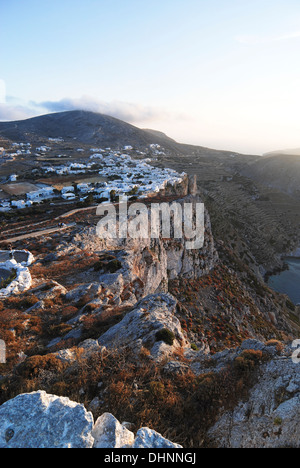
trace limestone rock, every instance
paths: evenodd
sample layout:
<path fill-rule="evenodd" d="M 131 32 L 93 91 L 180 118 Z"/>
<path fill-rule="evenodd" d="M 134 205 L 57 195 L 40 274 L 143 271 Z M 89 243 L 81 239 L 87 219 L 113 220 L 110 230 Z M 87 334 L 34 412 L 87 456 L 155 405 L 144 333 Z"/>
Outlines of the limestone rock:
<path fill-rule="evenodd" d="M 143 428 L 138 431 L 136 438 L 130 429 L 135 426 L 128 422 L 121 424 L 111 413 L 104 413 L 94 424 L 93 415 L 85 409 L 83 405 L 73 402 L 66 398 L 50 395 L 43 391 L 39 391 L 28 394 L 22 394 L 0 406 L 0 448 L 106 448 L 110 449 L 121 448 L 181 448 L 179 444 L 174 444 L 150 428 Z M 99 409 L 101 402 L 99 398 L 95 398 L 90 405 L 95 410 Z"/>
<path fill-rule="evenodd" d="M 28 268 L 19 263 L 15 262 L 17 261 L 13 259 L 0 264 L 1 268 L 10 272 L 15 272 L 16 278 L 6 287 L 0 290 L 0 298 L 7 297 L 13 294 L 17 294 L 25 292 L 26 290 L 30 288 L 32 283 L 32 279 Z"/>
<path fill-rule="evenodd" d="M 138 303 L 134 310 L 126 315 L 121 322 L 111 328 L 99 338 L 99 344 L 108 348 L 119 348 L 128 346 L 138 351 L 143 347 L 150 349 L 152 356 L 158 360 L 173 352 L 177 348 L 188 346 L 188 343 L 182 331 L 180 322 L 175 315 L 175 311 L 177 302 L 175 298 L 169 294 L 158 294 L 148 296 Z M 165 328 L 174 335 L 174 340 L 172 346 L 166 343 L 157 339 L 157 332 Z"/>
<path fill-rule="evenodd" d="M 0 406 L 0 448 L 91 448 L 93 445 L 93 439 L 91 435 L 93 424 L 93 416 L 81 405 L 71 401 L 67 398 L 58 397 L 53 395 L 49 395 L 43 391 L 39 391 L 29 394 L 22 394 Z"/>
<path fill-rule="evenodd" d="M 210 430 L 208 434 L 213 446 L 231 448 L 269 448 L 300 447 L 300 365 L 292 362 L 292 349 L 287 349 L 283 357 L 275 357 L 261 367 L 258 382 L 250 392 L 248 401 L 242 402 L 231 412 L 226 412 Z"/>
<path fill-rule="evenodd" d="M 90 284 L 85 284 L 81 285 L 74 289 L 68 292 L 65 296 L 66 300 L 74 303 L 78 302 L 84 297 L 86 297 L 86 302 L 89 302 L 99 295 L 102 289 L 100 285 L 97 283 L 92 283 Z"/>
<path fill-rule="evenodd" d="M 160 434 L 155 431 L 148 428 L 141 428 L 137 433 L 137 435 L 132 448 L 138 449 L 139 448 L 156 448 L 177 449 L 182 448 L 180 444 L 173 443 L 166 439 Z"/>
<path fill-rule="evenodd" d="M 122 448 L 127 447 L 132 445 L 134 441 L 134 434 L 125 427 L 121 425 L 119 421 L 110 413 L 104 413 L 96 422 L 92 432 L 92 435 L 95 441 L 94 444 L 94 448 Z"/>

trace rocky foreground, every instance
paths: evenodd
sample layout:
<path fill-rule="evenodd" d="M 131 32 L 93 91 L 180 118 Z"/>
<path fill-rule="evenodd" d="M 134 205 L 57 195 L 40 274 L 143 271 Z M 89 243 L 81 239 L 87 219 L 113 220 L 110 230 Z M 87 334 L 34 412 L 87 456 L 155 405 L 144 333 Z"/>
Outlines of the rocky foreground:
<path fill-rule="evenodd" d="M 165 372 L 175 375 L 187 373 L 189 367 L 200 377 L 199 384 L 205 384 L 212 393 L 215 391 L 213 382 L 223 378 L 225 373 L 232 365 L 239 370 L 241 377 L 256 367 L 256 382 L 239 403 L 228 411 L 220 408 L 216 423 L 207 431 L 207 443 L 209 447 L 228 448 L 300 448 L 300 365 L 292 361 L 293 349 L 289 346 L 282 348 L 279 343 L 272 342 L 267 345 L 254 340 L 247 340 L 237 349 L 218 353 L 208 362 L 207 358 L 201 351 L 193 356 L 188 365 L 170 360 L 165 366 Z M 148 428 L 140 428 L 135 435 L 131 430 L 134 425 L 130 422 L 120 423 L 111 413 L 104 413 L 94 422 L 93 414 L 81 404 L 76 403 L 65 397 L 50 395 L 43 391 L 22 394 L 0 406 L 0 448 L 7 448 L 177 448 L 183 447 L 171 442 L 155 431 Z"/>
<path fill-rule="evenodd" d="M 23 394 L 8 402 L 0 407 L 0 448 L 180 448 L 180 446 L 165 439 L 158 433 L 147 428 L 140 429 L 135 436 L 126 426 L 131 424 L 125 423 L 121 424 L 112 414 L 105 413 L 94 423 L 93 415 L 85 409 L 83 405 L 73 402 L 67 398 L 50 395 L 42 391 L 29 394 Z"/>

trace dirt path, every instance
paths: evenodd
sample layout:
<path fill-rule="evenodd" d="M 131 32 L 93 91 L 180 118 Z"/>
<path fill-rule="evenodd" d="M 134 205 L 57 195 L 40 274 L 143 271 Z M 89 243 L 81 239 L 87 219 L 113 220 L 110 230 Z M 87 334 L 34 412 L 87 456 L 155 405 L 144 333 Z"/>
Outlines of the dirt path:
<path fill-rule="evenodd" d="M 59 231 L 63 231 L 75 226 L 76 226 L 76 223 L 72 223 L 65 225 L 65 226 L 52 228 L 40 231 L 38 231 L 19 236 L 3 240 L 0 241 L 1 244 L 8 244 L 23 240 L 25 240 L 29 238 L 40 237 L 45 235 L 54 233 Z"/>

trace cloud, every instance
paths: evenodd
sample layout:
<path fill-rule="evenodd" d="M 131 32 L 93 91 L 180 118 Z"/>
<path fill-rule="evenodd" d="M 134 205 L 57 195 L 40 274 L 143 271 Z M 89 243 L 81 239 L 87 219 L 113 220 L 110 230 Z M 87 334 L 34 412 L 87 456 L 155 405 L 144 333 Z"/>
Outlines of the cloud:
<path fill-rule="evenodd" d="M 247 35 L 237 36 L 235 39 L 239 42 L 243 44 L 250 45 L 256 45 L 272 43 L 285 41 L 300 38 L 300 31 L 298 31 L 291 33 L 282 35 L 270 36 L 263 36 Z"/>
<path fill-rule="evenodd" d="M 12 121 L 21 120 L 39 115 L 40 114 L 36 111 L 25 106 L 19 105 L 13 105 L 5 103 L 0 103 L 0 121 Z"/>
<path fill-rule="evenodd" d="M 31 102 L 30 104 L 36 108 L 42 108 L 49 112 L 57 112 L 77 110 L 85 110 L 105 114 L 132 123 L 142 122 L 158 119 L 170 117 L 168 113 L 164 111 L 150 107 L 137 104 L 119 101 L 107 102 L 99 100 L 89 96 L 84 96 L 76 99 L 72 98 L 67 98 L 57 101 Z"/>
<path fill-rule="evenodd" d="M 16 98 L 8 96 L 6 102 L 0 103 L 0 121 L 7 120 L 5 121 L 21 120 L 43 114 L 68 111 L 77 110 L 85 110 L 105 114 L 133 124 L 143 123 L 160 120 L 187 120 L 187 116 L 174 113 L 170 113 L 164 110 L 138 104 L 119 101 L 106 102 L 89 96 L 83 96 L 80 98 L 66 98 L 55 101 L 45 101 L 41 102 L 31 101 L 28 104 Z"/>

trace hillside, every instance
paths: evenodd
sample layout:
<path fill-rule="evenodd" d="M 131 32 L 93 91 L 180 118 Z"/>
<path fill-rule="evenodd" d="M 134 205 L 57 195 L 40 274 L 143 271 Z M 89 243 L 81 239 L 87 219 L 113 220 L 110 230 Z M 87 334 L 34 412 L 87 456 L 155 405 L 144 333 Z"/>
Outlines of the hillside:
<path fill-rule="evenodd" d="M 299 179 L 300 181 L 300 155 L 282 154 L 277 154 L 271 155 L 269 155 L 258 159 L 253 163 L 246 165 L 242 172 L 246 176 L 265 186 L 274 188 L 293 196 L 300 198 Z"/>
<path fill-rule="evenodd" d="M 178 143 L 159 131 L 146 129 L 142 130 L 127 123 L 109 116 L 85 111 L 72 111 L 46 115 L 18 122 L 0 122 L 0 146 L 7 148 L 12 144 L 4 140 L 29 142 L 32 146 L 30 155 L 23 154 L 11 157 L 9 150 L 7 159 L 0 159 L 0 175 L 4 180 L 12 174 L 19 174 L 19 177 L 30 181 L 34 170 L 38 175 L 42 164 L 58 165 L 72 161 L 86 164 L 90 157 L 90 148 L 108 148 L 124 152 L 124 146 L 132 146 L 136 149 L 135 153 L 138 158 L 154 158 L 153 164 L 160 168 L 172 168 L 180 173 L 185 172 L 198 177 L 198 185 L 205 203 L 209 208 L 216 237 L 224 242 L 240 257 L 244 258 L 256 272 L 269 271 L 282 266 L 280 254 L 296 249 L 299 245 L 299 219 L 300 214 L 298 185 L 299 175 L 299 156 L 278 156 L 260 157 Z M 43 145 L 52 148 L 42 155 L 38 149 Z M 49 138 L 60 138 L 64 139 L 60 142 L 50 142 Z M 161 148 L 150 150 L 150 144 L 158 144 Z"/>
<path fill-rule="evenodd" d="M 114 147 L 127 145 L 140 146 L 144 146 L 153 143 L 173 146 L 174 141 L 166 137 L 161 132 L 151 132 L 142 130 L 118 119 L 106 115 L 85 111 L 71 111 L 44 115 L 26 120 L 11 122 L 0 122 L 0 136 L 7 138 L 14 141 L 24 141 L 33 142 L 40 138 L 61 138 L 65 140 L 75 140 L 80 143 L 89 144 L 97 144 L 105 147 L 110 146 Z"/>
<path fill-rule="evenodd" d="M 78 110 L 48 114 L 20 121 L 4 122 L 0 122 L 0 139 L 5 138 L 12 141 L 18 141 L 34 143 L 40 140 L 47 140 L 50 138 L 61 138 L 68 142 L 74 140 L 81 144 L 98 145 L 103 147 L 122 148 L 126 145 L 143 148 L 150 144 L 156 144 L 161 145 L 166 149 L 177 154 L 188 154 L 193 151 L 201 151 L 202 154 L 208 154 L 215 157 L 231 156 L 232 152 L 217 150 L 196 146 L 177 143 L 162 132 L 155 130 L 138 128 L 130 124 L 110 116 L 98 113 Z"/>
<path fill-rule="evenodd" d="M 300 148 L 295 148 L 293 149 L 277 150 L 263 154 L 265 155 L 262 156 L 266 157 L 280 155 L 298 156 L 300 156 Z"/>

